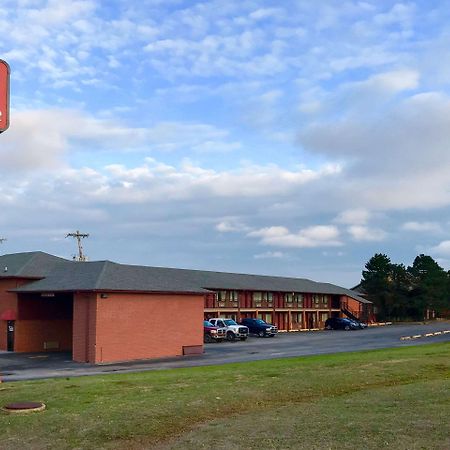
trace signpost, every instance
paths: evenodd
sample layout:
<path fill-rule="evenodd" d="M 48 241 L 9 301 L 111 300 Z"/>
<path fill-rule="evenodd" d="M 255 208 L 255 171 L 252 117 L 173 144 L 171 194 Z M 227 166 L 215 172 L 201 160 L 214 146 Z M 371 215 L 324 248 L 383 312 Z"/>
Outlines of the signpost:
<path fill-rule="evenodd" d="M 10 69 L 8 64 L 4 61 L 0 59 L 0 133 L 8 129 L 9 125 L 9 89 Z"/>

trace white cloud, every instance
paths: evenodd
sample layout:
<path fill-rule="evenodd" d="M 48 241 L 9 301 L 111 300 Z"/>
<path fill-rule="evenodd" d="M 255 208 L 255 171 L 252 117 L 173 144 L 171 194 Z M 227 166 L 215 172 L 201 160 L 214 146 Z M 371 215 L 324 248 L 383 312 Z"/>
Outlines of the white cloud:
<path fill-rule="evenodd" d="M 359 225 L 363 225 L 367 223 L 367 222 L 371 216 L 371 214 L 368 210 L 364 209 L 352 209 L 341 212 L 335 219 L 335 222 L 345 224 Z"/>
<path fill-rule="evenodd" d="M 283 10 L 279 8 L 260 8 L 250 13 L 249 17 L 253 20 L 260 21 L 258 20 L 263 20 L 269 18 L 275 18 L 279 17 L 283 15 Z"/>
<path fill-rule="evenodd" d="M 401 225 L 401 229 L 408 231 L 421 232 L 437 232 L 441 231 L 441 227 L 439 223 L 435 222 L 431 222 L 427 221 L 423 222 L 415 221 L 408 221 L 410 222 L 406 222 Z"/>
<path fill-rule="evenodd" d="M 445 257 L 450 257 L 450 240 L 446 240 L 441 242 L 436 246 L 431 248 L 431 252 L 432 252 Z"/>
<path fill-rule="evenodd" d="M 96 148 L 96 150 L 113 150 L 122 152 L 133 151 L 166 151 L 213 152 L 220 153 L 238 150 L 242 145 L 238 142 L 229 140 L 229 132 L 207 124 L 174 122 L 161 122 L 148 128 L 127 127 L 116 120 L 97 119 L 80 111 L 73 110 L 43 109 L 41 110 L 15 111 L 11 128 L 2 137 L 2 144 L 0 151 L 1 170 L 6 168 L 29 169 L 61 167 L 65 165 L 65 158 L 69 151 L 81 150 L 87 146 Z"/>
<path fill-rule="evenodd" d="M 253 255 L 254 259 L 267 259 L 278 258 L 276 259 L 282 258 L 285 256 L 283 252 L 278 251 L 274 251 L 274 252 L 273 252 L 270 251 L 262 253 Z"/>
<path fill-rule="evenodd" d="M 379 229 L 371 228 L 366 226 L 360 225 L 354 225 L 349 227 L 348 226 L 348 231 L 354 240 L 359 241 L 381 241 L 385 239 L 387 235 L 383 230 Z"/>
<path fill-rule="evenodd" d="M 268 227 L 253 231 L 247 234 L 250 237 L 254 237 L 261 238 L 260 242 L 265 245 L 282 247 L 305 248 L 309 248 L 329 246 L 339 246 L 343 244 L 339 239 L 339 232 L 336 227 L 327 225 L 317 225 L 302 229 L 295 233 L 291 233 L 286 227 L 280 226 L 276 226 Z"/>
<path fill-rule="evenodd" d="M 234 220 L 223 220 L 217 224 L 215 228 L 221 233 L 236 232 L 248 231 L 249 227 L 244 224 Z"/>

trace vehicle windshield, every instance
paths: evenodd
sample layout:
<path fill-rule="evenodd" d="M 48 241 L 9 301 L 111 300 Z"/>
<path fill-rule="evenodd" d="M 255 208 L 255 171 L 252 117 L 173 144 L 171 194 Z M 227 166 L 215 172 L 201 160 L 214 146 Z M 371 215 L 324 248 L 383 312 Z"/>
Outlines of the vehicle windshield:
<path fill-rule="evenodd" d="M 257 319 L 255 322 L 258 324 L 263 325 L 267 324 L 266 323 L 265 321 L 261 319 Z"/>
<path fill-rule="evenodd" d="M 233 325 L 237 325 L 237 324 L 234 320 L 230 319 L 225 319 L 224 322 L 227 326 Z"/>
<path fill-rule="evenodd" d="M 210 322 L 206 320 L 204 322 L 204 326 L 207 327 L 214 327 L 214 325 Z"/>

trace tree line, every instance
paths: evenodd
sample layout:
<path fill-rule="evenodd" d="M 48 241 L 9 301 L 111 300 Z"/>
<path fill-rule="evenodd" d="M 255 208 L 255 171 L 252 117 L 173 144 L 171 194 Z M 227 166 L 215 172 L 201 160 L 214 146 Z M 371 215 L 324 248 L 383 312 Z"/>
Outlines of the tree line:
<path fill-rule="evenodd" d="M 416 257 L 412 265 L 407 267 L 405 265 L 392 263 L 389 257 L 385 254 L 377 253 L 367 262 L 362 273 L 361 287 L 368 299 L 374 303 L 377 319 L 381 321 L 388 320 L 420 320 L 450 315 L 450 271 L 445 271 L 432 257 L 422 254 Z"/>

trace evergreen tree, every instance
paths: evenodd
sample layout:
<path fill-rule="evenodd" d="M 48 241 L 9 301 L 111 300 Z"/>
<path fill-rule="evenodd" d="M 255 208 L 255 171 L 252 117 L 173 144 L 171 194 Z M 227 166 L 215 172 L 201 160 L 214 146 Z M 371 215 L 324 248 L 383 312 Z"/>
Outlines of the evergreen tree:
<path fill-rule="evenodd" d="M 403 264 L 393 264 L 387 255 L 378 253 L 368 261 L 362 274 L 361 286 L 366 292 L 369 300 L 373 302 L 376 309 L 376 315 L 379 320 L 392 320 L 413 319 L 420 320 L 438 315 L 450 313 L 450 271 L 445 272 L 433 258 L 422 254 L 416 257 L 412 265 L 406 269 Z"/>
<path fill-rule="evenodd" d="M 373 302 L 376 309 L 376 313 L 379 320 L 384 320 L 389 317 L 391 311 L 390 290 L 389 286 L 391 275 L 392 264 L 388 256 L 384 254 L 377 253 L 365 264 L 365 269 L 362 273 L 361 285 L 368 295 L 369 300 Z"/>
<path fill-rule="evenodd" d="M 419 318 L 427 318 L 427 311 L 433 311 L 439 314 L 449 307 L 449 302 L 448 275 L 432 257 L 421 254 L 415 258 L 412 266 L 407 267 L 412 279 L 412 286 L 410 299 L 412 304 L 417 309 L 417 316 L 423 316 Z"/>
<path fill-rule="evenodd" d="M 389 281 L 389 289 L 391 305 L 391 308 L 389 312 L 388 318 L 392 320 L 399 320 L 405 318 L 414 316 L 414 312 L 410 310 L 408 298 L 411 287 L 411 277 L 403 264 L 391 264 L 391 273 Z"/>

